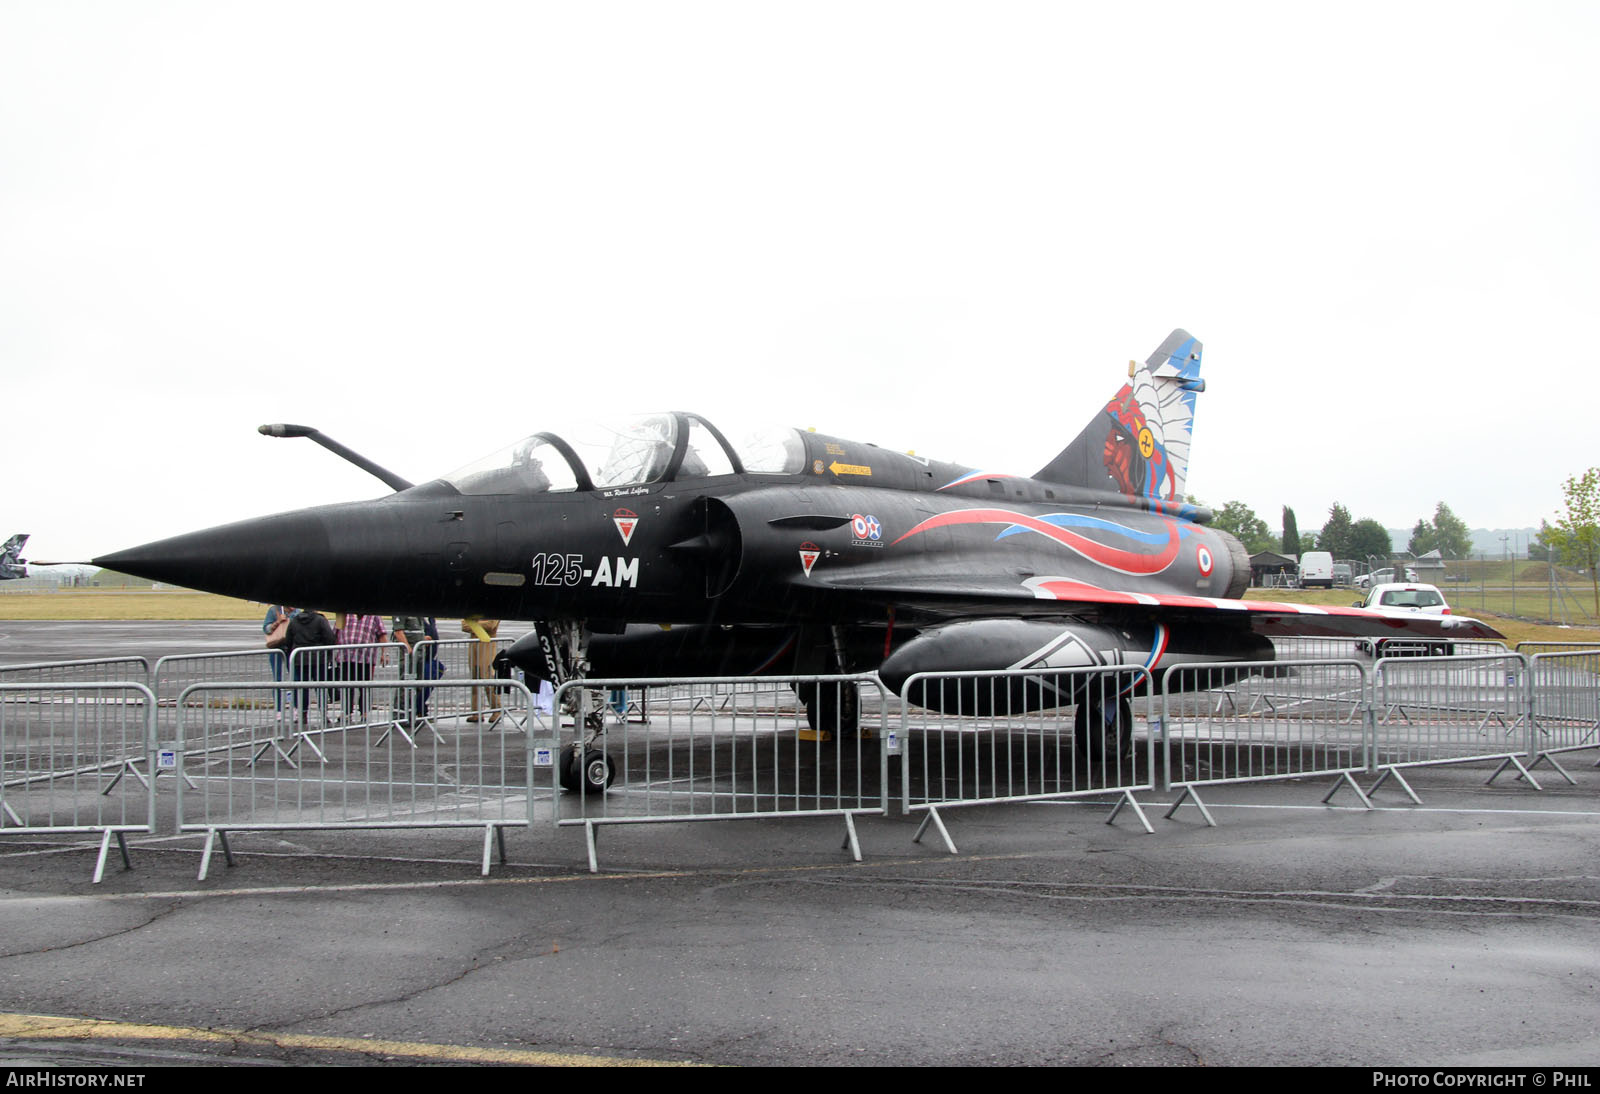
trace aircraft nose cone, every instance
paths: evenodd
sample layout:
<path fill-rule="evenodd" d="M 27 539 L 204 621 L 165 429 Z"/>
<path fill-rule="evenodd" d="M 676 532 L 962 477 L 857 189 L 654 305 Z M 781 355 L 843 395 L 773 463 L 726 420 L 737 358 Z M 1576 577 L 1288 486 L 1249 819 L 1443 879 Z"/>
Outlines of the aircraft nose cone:
<path fill-rule="evenodd" d="M 308 510 L 249 520 L 169 538 L 100 557 L 93 561 L 99 566 L 165 583 L 263 602 L 283 602 L 306 606 L 324 606 L 327 602 L 331 557 L 328 528 L 318 512 Z"/>

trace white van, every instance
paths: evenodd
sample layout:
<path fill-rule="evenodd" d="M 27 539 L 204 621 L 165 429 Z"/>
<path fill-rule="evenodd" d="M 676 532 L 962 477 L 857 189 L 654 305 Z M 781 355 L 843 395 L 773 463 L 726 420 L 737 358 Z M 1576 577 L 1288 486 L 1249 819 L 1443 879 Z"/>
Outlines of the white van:
<path fill-rule="evenodd" d="M 1299 574 L 1299 583 L 1302 588 L 1311 588 L 1315 587 L 1330 588 L 1334 585 L 1333 568 L 1333 560 L 1330 552 L 1320 551 L 1312 551 L 1303 554 L 1300 561 Z"/>

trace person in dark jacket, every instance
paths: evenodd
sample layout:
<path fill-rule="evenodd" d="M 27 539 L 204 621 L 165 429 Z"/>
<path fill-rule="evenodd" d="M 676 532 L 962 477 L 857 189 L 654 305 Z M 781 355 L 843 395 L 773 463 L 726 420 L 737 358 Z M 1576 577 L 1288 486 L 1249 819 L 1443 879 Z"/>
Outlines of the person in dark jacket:
<path fill-rule="evenodd" d="M 290 620 L 285 641 L 282 647 L 291 664 L 295 682 L 326 679 L 328 675 L 328 660 L 334 652 L 330 649 L 294 657 L 296 649 L 315 647 L 332 647 L 338 642 L 333 627 L 326 617 L 309 609 L 301 608 Z M 301 727 L 307 725 L 309 702 L 312 689 L 296 689 L 296 703 Z"/>

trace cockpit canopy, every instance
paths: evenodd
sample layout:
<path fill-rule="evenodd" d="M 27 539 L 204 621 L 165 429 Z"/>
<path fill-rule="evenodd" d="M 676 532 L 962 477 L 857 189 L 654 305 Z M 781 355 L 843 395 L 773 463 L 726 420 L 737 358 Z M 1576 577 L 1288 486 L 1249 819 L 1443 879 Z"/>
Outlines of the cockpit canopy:
<path fill-rule="evenodd" d="M 735 447 L 719 430 L 698 415 L 670 411 L 616 422 L 591 423 L 559 432 L 539 432 L 443 477 L 463 495 L 525 494 L 582 490 L 612 490 L 666 481 L 681 481 L 742 473 L 784 475 L 798 474 L 805 466 L 805 445 L 798 430 L 764 428 L 751 431 Z"/>

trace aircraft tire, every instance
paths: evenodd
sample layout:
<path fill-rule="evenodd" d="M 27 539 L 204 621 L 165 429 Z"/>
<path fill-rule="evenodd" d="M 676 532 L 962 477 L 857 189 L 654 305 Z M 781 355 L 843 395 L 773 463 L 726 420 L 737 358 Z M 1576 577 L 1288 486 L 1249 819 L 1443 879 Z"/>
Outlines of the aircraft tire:
<path fill-rule="evenodd" d="M 807 724 L 813 732 L 836 734 L 843 740 L 855 739 L 859 732 L 859 692 L 855 683 L 820 684 L 809 683 L 797 685 L 796 689 L 805 707 Z"/>
<path fill-rule="evenodd" d="M 559 784 L 564 791 L 575 791 L 579 788 L 581 777 L 581 762 L 578 746 L 570 743 L 561 749 L 556 767 Z"/>
<path fill-rule="evenodd" d="M 614 765 L 606 752 L 596 749 L 586 751 L 583 757 L 580 779 L 581 792 L 585 794 L 603 794 L 613 782 L 615 771 Z"/>
<path fill-rule="evenodd" d="M 614 781 L 615 771 L 614 763 L 605 752 L 595 749 L 580 751 L 577 745 L 568 745 L 562 748 L 557 768 L 559 784 L 566 791 L 588 794 L 603 794 Z"/>
<path fill-rule="evenodd" d="M 1131 698 L 1121 697 L 1117 702 L 1115 720 L 1109 721 L 1105 718 L 1101 704 L 1086 699 L 1077 703 L 1074 715 L 1074 744 L 1080 755 L 1086 757 L 1089 764 L 1098 764 L 1105 758 L 1113 756 L 1119 761 L 1131 759 L 1135 752 L 1133 733 L 1134 720 Z"/>

